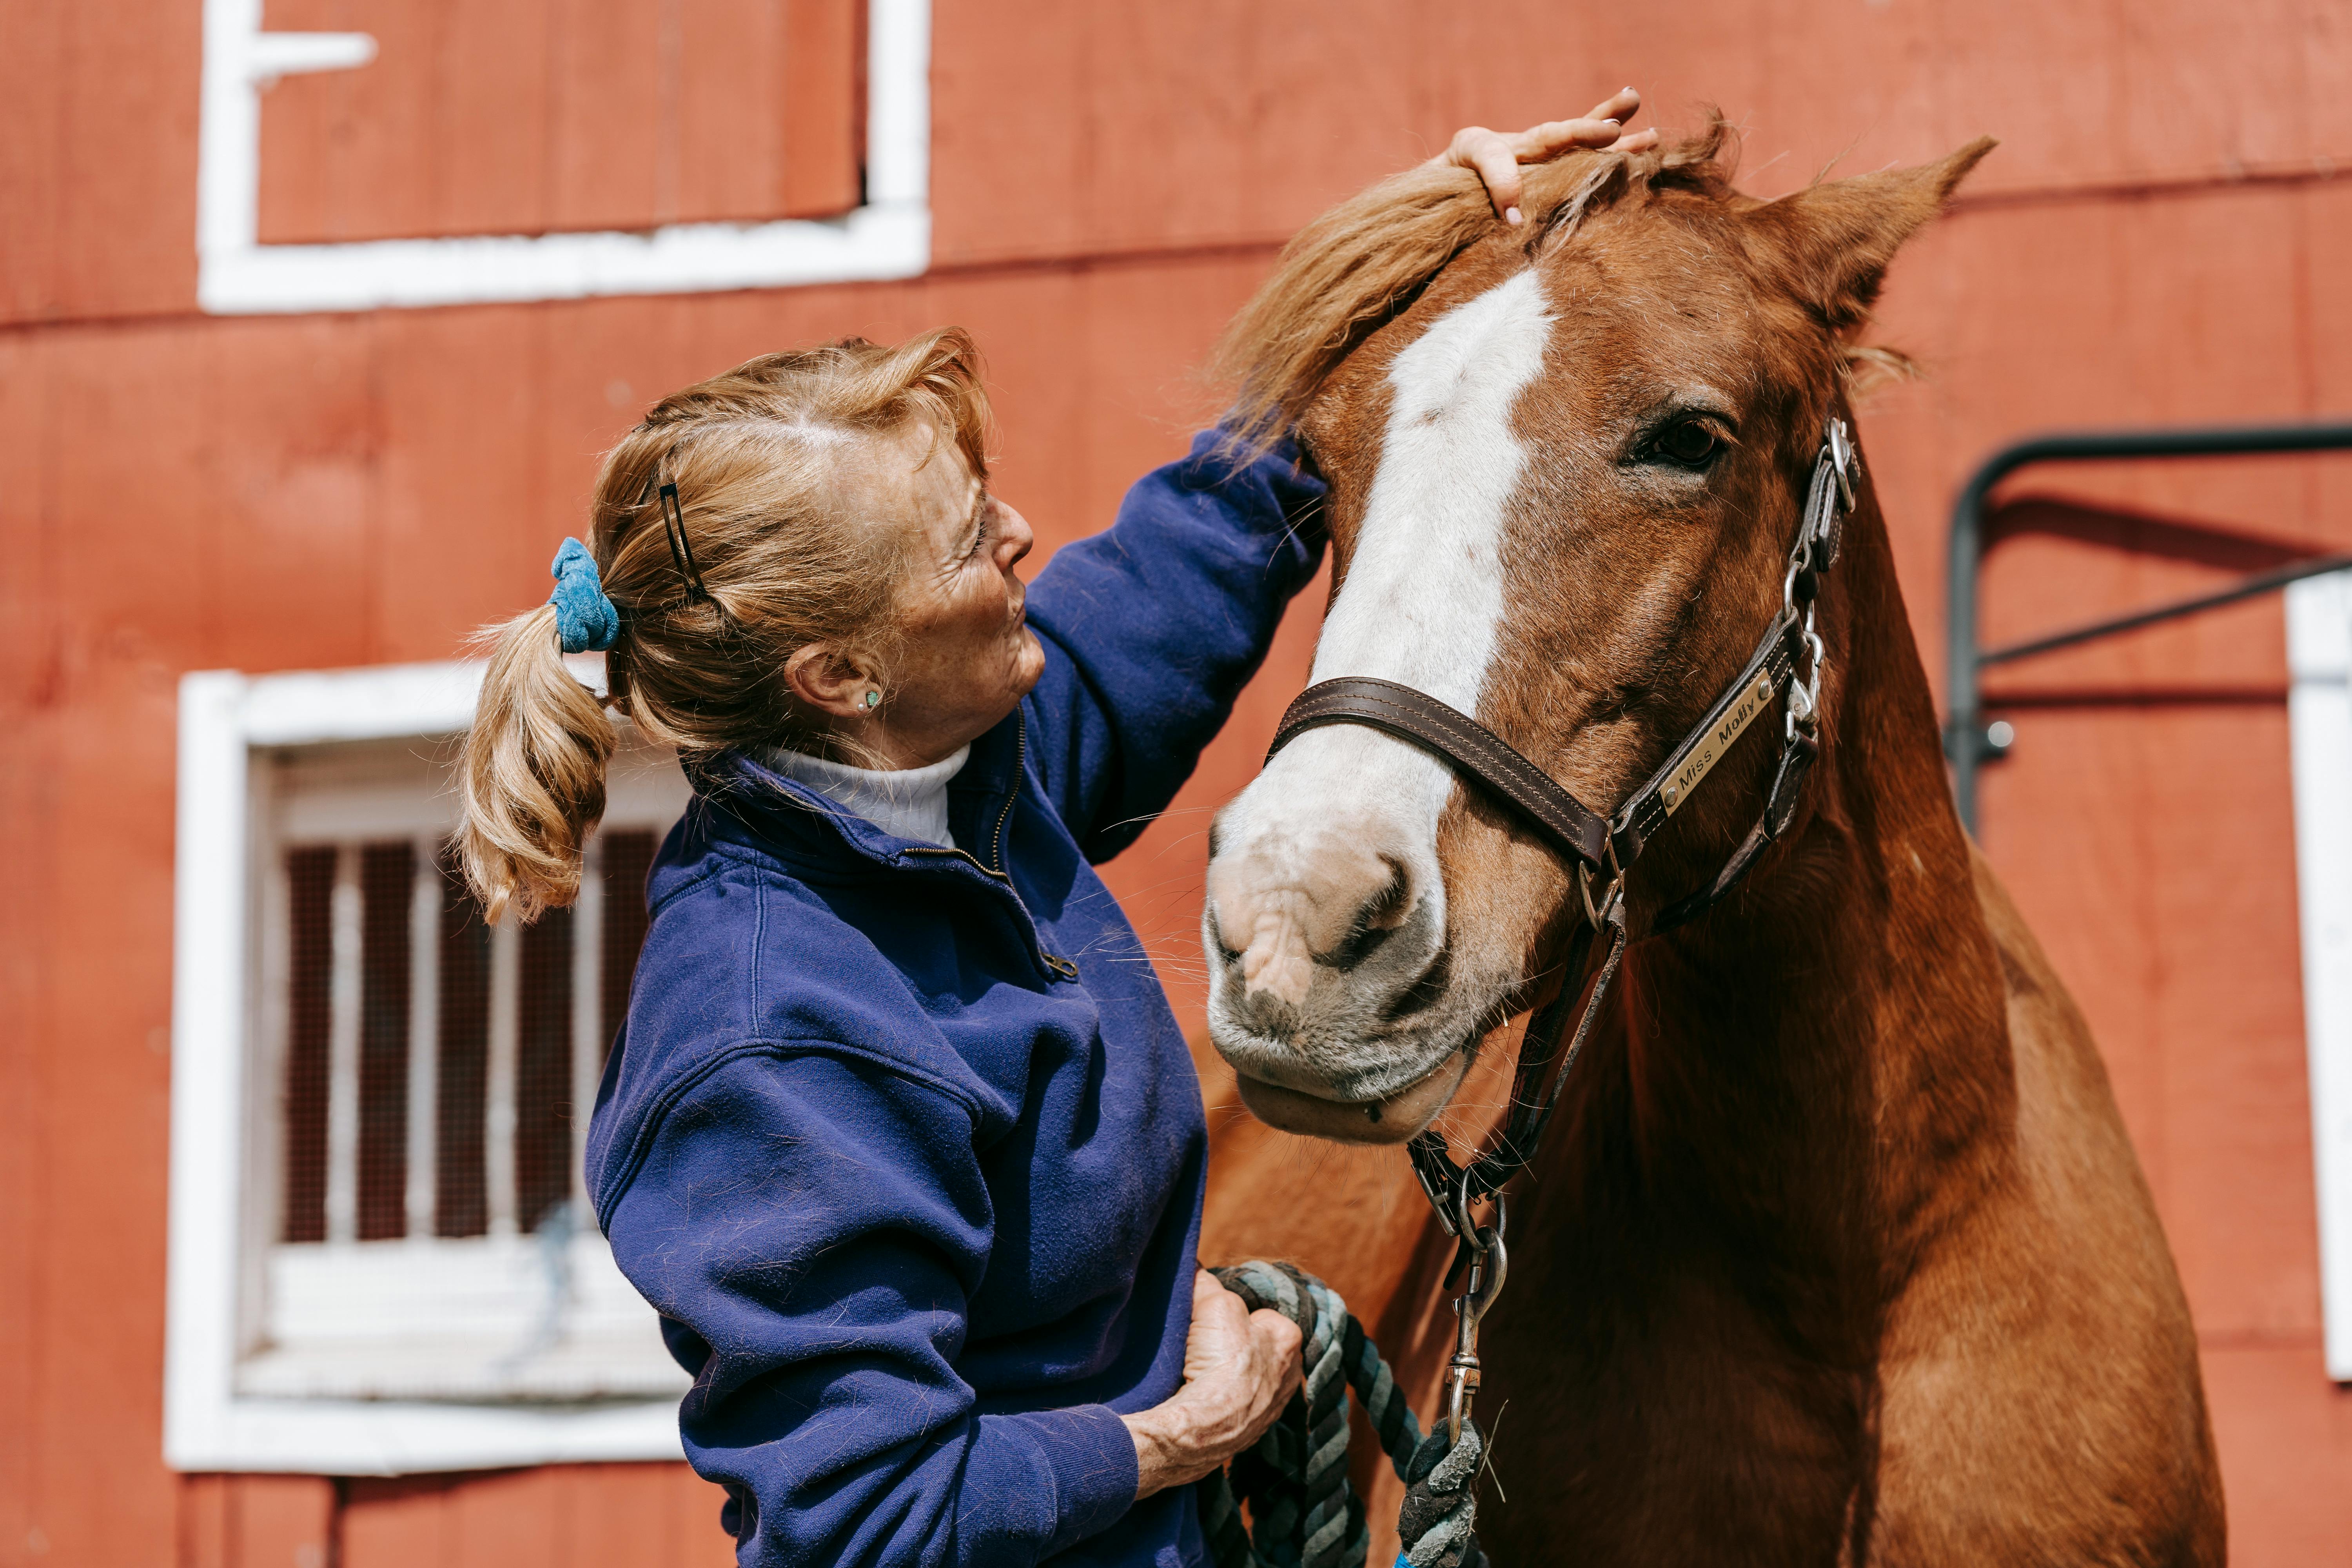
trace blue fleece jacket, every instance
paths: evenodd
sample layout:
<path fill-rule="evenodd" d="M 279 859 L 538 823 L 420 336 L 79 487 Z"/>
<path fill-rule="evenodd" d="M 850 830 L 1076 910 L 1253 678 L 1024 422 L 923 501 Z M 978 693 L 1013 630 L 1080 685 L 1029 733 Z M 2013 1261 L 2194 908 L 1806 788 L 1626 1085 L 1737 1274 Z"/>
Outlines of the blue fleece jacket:
<path fill-rule="evenodd" d="M 1130 844 L 1192 769 L 1320 555 L 1319 487 L 1284 449 L 1238 472 L 1210 456 L 1206 438 L 1131 489 L 1111 531 L 1061 551 L 1033 584 L 1028 614 L 1046 652 L 1045 676 L 1014 715 L 979 741 L 949 792 L 955 850 L 896 838 L 740 754 L 699 769 L 694 804 L 666 843 L 648 884 L 653 914 L 625 1026 L 604 1074 L 587 1149 L 589 1187 L 621 1268 L 659 1311 L 671 1351 L 694 1377 L 680 1424 L 692 1465 L 730 1492 L 723 1516 L 743 1564 L 1192 1564 L 1205 1561 L 1190 1487 L 1134 1503 L 1137 1461 L 1120 1415 L 1158 1405 L 1180 1387 L 1204 1178 L 1204 1116 L 1189 1052 L 1139 941 L 1092 866 Z"/>

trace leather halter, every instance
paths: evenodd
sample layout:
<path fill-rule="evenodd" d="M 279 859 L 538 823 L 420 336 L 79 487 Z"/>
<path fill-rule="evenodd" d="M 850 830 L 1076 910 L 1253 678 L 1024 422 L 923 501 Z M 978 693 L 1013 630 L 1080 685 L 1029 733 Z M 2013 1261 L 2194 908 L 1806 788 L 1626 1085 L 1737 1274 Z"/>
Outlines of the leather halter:
<path fill-rule="evenodd" d="M 1834 563 L 1860 476 L 1858 456 L 1844 421 L 1831 415 L 1814 463 L 1798 533 L 1787 559 L 1782 605 L 1744 667 L 1646 783 L 1608 816 L 1597 813 L 1478 721 L 1412 688 L 1370 678 L 1339 678 L 1309 687 L 1286 710 L 1266 758 L 1309 729 L 1343 722 L 1378 729 L 1433 752 L 1504 806 L 1576 871 L 1583 915 L 1567 955 L 1566 973 L 1579 977 L 1530 1021 L 1521 1045 L 1508 1117 L 1498 1139 L 1465 1168 L 1454 1164 L 1444 1138 L 1426 1129 L 1407 1145 L 1415 1173 L 1445 1232 L 1473 1246 L 1470 1205 L 1500 1190 L 1530 1159 L 1616 973 L 1627 942 L 1622 886 L 1629 868 L 1772 700 L 1785 696 L 1782 750 L 1759 818 L 1712 881 L 1663 910 L 1646 935 L 1656 935 L 1692 920 L 1727 896 L 1793 821 L 1806 775 L 1819 752 L 1819 700 L 1825 649 L 1812 625 L 1822 576 Z M 1594 942 L 1606 933 L 1607 951 L 1596 972 L 1588 973 Z"/>

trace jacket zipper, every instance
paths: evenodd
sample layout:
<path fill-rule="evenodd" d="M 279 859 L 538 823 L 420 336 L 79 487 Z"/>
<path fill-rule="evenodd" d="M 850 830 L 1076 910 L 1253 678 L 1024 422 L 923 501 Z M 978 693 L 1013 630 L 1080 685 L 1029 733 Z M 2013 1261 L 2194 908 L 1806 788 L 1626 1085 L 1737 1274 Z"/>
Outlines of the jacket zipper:
<path fill-rule="evenodd" d="M 1029 921 L 1034 935 L 1037 929 L 1034 915 L 1027 910 L 1007 873 L 1002 870 L 1003 834 L 1012 810 L 1017 802 L 1021 778 L 1025 771 L 1025 718 L 1016 719 L 1016 751 L 1014 783 L 999 813 L 992 836 L 992 857 L 998 864 L 994 868 L 959 847 L 910 847 L 905 854 L 958 858 L 1001 883 Z M 1054 980 L 1076 981 L 1080 973 L 1075 962 L 1046 951 L 1039 941 L 1032 943 L 1038 963 Z"/>

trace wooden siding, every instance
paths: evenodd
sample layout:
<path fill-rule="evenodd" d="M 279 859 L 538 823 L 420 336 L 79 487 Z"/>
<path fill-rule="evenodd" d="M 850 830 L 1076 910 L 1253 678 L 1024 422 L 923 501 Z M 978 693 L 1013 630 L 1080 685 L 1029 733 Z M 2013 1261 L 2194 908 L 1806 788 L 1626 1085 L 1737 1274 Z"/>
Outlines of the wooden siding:
<path fill-rule="evenodd" d="M 1955 216 L 1897 266 L 1881 335 L 1922 355 L 1930 379 L 1884 392 L 1863 418 L 1921 638 L 1939 648 L 1944 517 L 1958 478 L 1995 444 L 2050 426 L 2289 417 L 2352 408 L 2352 24 L 2320 0 L 1768 7 L 1715 0 L 1674 9 L 1225 0 L 1180 6 L 940 4 L 933 58 L 935 272 L 909 284 L 277 320 L 205 319 L 193 307 L 197 8 L 90 2 L 0 7 L 16 87 L 0 171 L 0 1564 L 345 1565 L 719 1563 L 716 1493 L 676 1466 L 578 1467 L 394 1482 L 173 1475 L 160 1462 L 174 680 L 190 668 L 269 669 L 446 658 L 473 627 L 542 598 L 552 543 L 576 528 L 596 456 L 657 393 L 780 344 L 961 321 L 988 345 L 1006 435 L 1001 484 L 1055 543 L 1101 526 L 1124 487 L 1215 404 L 1189 371 L 1288 228 L 1357 184 L 1425 153 L 1454 125 L 1572 111 L 1631 79 L 1679 124 L 1711 100 L 1748 127 L 1752 188 L 1789 190 L 1842 152 L 1847 169 L 1934 155 L 1984 130 L 2005 139 Z M 2352 1399 L 2322 1374 L 2277 603 L 2269 601 L 2002 675 L 2019 746 L 1985 777 L 1985 843 L 2094 1021 L 2196 1308 L 2241 1563 L 2338 1562 L 2352 1546 Z M 2216 581 L 2253 557 L 2215 529 L 2294 548 L 2352 548 L 2352 461 L 2303 460 L 2035 475 L 1988 573 L 1988 633 L 1997 639 Z M 450 118 L 421 132 L 466 179 L 371 198 L 364 223 L 438 231 L 661 216 L 647 154 L 534 110 L 492 124 L 496 86 L 452 78 Z M 1109 870 L 1189 1023 L 1200 1016 L 1195 925 L 1206 812 L 1244 782 L 1307 662 L 1316 606 L 1302 602 L 1267 669 L 1169 817 Z M 489 6 L 305 0 L 271 25 L 477 27 L 441 56 L 476 70 L 538 37 L 557 0 Z M 679 212 L 740 210 L 775 187 L 758 158 L 677 199 Z M 284 195 L 287 232 L 344 220 Z M 680 95 L 757 93 L 712 67 Z M 362 73 L 280 88 L 366 92 Z M 394 183 L 436 165 L 410 147 Z"/>

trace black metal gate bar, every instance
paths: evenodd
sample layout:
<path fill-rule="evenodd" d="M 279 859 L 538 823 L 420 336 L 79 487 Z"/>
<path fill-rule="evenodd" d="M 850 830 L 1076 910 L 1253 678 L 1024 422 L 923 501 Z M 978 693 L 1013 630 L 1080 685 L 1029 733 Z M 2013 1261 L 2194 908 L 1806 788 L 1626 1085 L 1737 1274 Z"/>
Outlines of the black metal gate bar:
<path fill-rule="evenodd" d="M 2305 424 L 2062 433 L 2025 439 L 2000 449 L 1977 468 L 1956 500 L 1949 538 L 1948 596 L 1948 714 L 1944 743 L 1953 769 L 1955 804 L 1962 822 L 1972 833 L 1976 828 L 1977 773 L 1982 763 L 2006 748 L 1989 740 L 1982 719 L 1979 675 L 1983 668 L 2188 616 L 2282 587 L 2302 578 L 2352 566 L 2352 555 L 2323 557 L 2246 578 L 2224 590 L 1990 650 L 1981 650 L 1977 634 L 1984 509 L 1992 488 L 2022 468 L 2050 462 L 2267 455 L 2352 450 L 2352 421 Z"/>

